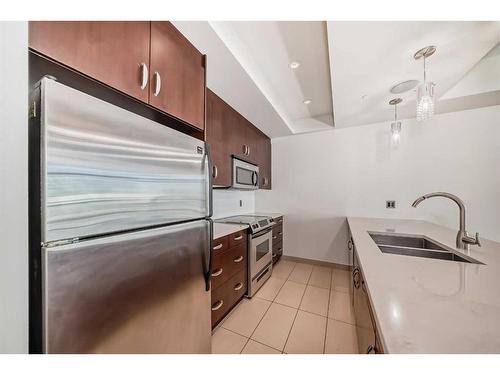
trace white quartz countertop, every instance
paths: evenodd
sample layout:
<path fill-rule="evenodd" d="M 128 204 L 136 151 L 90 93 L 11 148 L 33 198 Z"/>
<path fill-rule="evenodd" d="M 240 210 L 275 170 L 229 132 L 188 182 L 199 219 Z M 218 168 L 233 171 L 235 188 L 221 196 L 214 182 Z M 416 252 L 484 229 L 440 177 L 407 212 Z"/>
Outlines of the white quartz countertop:
<path fill-rule="evenodd" d="M 500 353 L 500 243 L 482 239 L 482 247 L 472 246 L 466 254 L 484 264 L 484 265 L 382 253 L 367 232 L 393 232 L 405 234 L 423 235 L 454 249 L 457 231 L 423 221 L 362 218 L 348 218 L 349 224 L 362 271 L 365 277 L 369 296 L 384 349 L 387 353 Z M 464 250 L 456 250 L 464 254 Z"/>
<path fill-rule="evenodd" d="M 252 213 L 252 215 L 261 216 L 269 216 L 275 219 L 279 217 L 284 216 L 282 213 L 270 213 L 259 212 L 255 213 Z"/>
<path fill-rule="evenodd" d="M 248 227 L 248 225 L 234 224 L 230 224 L 214 222 L 213 225 L 213 239 L 217 239 L 233 233 L 237 232 L 241 230 L 246 230 Z"/>

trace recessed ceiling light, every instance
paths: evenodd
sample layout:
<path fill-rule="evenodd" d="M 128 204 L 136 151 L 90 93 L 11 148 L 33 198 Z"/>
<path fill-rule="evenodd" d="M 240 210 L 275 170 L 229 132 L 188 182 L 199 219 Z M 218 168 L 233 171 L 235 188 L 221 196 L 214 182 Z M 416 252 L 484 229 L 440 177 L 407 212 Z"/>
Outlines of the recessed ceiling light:
<path fill-rule="evenodd" d="M 365 94 L 361 96 L 361 99 L 366 99 L 368 95 L 366 94 Z"/>
<path fill-rule="evenodd" d="M 313 101 L 310 99 L 305 99 L 304 98 L 303 103 L 307 105 L 311 103 Z"/>
<path fill-rule="evenodd" d="M 299 68 L 301 64 L 300 63 L 299 61 L 293 61 L 291 62 L 290 62 L 289 66 L 291 69 L 295 69 Z"/>
<path fill-rule="evenodd" d="M 406 92 L 415 88 L 420 82 L 417 80 L 409 80 L 407 81 L 401 82 L 397 84 L 390 89 L 390 92 L 394 94 L 398 94 Z"/>

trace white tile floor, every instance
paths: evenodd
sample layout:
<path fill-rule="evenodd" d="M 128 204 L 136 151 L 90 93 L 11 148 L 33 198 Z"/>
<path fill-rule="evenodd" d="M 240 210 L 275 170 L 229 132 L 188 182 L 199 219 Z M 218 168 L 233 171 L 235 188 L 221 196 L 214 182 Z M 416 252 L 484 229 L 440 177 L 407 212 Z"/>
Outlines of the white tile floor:
<path fill-rule="evenodd" d="M 350 273 L 347 271 L 282 260 L 273 269 L 273 275 L 252 299 L 243 299 L 240 303 L 213 332 L 212 341 L 212 352 L 216 354 L 241 353 L 246 354 L 317 353 L 357 353 L 357 344 L 356 329 L 349 291 Z"/>

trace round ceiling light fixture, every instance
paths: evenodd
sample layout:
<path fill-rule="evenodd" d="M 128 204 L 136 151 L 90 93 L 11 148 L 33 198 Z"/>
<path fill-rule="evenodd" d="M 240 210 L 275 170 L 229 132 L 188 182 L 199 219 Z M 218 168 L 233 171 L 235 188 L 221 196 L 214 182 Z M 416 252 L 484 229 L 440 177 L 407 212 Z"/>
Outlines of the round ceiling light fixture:
<path fill-rule="evenodd" d="M 408 81 L 401 82 L 393 86 L 390 90 L 391 93 L 396 94 L 400 94 L 411 90 L 418 86 L 418 84 L 421 82 L 417 80 L 406 80 Z"/>
<path fill-rule="evenodd" d="M 298 61 L 292 61 L 291 63 L 290 61 L 289 67 L 292 69 L 296 69 L 300 67 L 301 63 Z"/>
<path fill-rule="evenodd" d="M 312 103 L 312 100 L 310 99 L 304 99 L 303 102 L 304 104 L 308 105 Z"/>

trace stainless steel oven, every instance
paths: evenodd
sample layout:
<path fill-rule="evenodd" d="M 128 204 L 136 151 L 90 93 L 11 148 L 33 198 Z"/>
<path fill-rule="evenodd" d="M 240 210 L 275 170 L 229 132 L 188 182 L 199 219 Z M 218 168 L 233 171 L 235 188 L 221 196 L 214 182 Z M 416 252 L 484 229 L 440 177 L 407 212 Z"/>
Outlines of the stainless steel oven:
<path fill-rule="evenodd" d="M 233 158 L 232 188 L 241 189 L 248 189 L 253 190 L 258 189 L 259 173 L 259 167 L 255 165 L 241 160 L 234 157 Z"/>
<path fill-rule="evenodd" d="M 249 262 L 248 285 L 248 296 L 252 297 L 255 293 L 265 282 L 271 275 L 272 268 L 272 227 L 261 231 L 250 235 L 249 248 Z"/>

